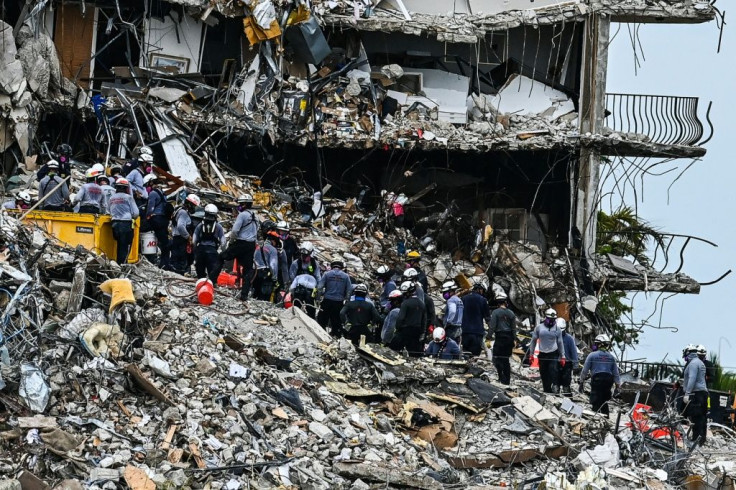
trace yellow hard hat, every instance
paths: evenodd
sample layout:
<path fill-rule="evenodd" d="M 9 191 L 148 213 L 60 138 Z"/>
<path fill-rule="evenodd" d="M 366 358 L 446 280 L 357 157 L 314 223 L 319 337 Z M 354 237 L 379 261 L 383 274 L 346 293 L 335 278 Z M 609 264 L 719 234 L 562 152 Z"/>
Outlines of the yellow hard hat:
<path fill-rule="evenodd" d="M 414 250 L 407 252 L 407 258 L 412 259 L 420 259 L 421 257 L 421 253 L 418 251 Z"/>

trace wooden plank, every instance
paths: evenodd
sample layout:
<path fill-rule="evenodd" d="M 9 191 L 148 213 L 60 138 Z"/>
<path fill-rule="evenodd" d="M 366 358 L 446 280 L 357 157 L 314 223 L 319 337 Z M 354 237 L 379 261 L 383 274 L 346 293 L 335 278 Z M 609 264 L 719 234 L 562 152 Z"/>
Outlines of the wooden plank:
<path fill-rule="evenodd" d="M 141 469 L 131 465 L 129 465 L 125 468 L 123 476 L 131 490 L 155 490 L 156 486 L 155 482 L 149 478 L 145 472 Z"/>
<path fill-rule="evenodd" d="M 57 420 L 53 417 L 33 416 L 35 417 L 18 417 L 18 427 L 22 429 L 43 428 L 54 428 L 58 427 Z"/>
<path fill-rule="evenodd" d="M 127 408 L 121 400 L 117 400 L 116 402 L 119 407 L 124 414 L 129 418 L 133 417 L 133 413 Z"/>
<path fill-rule="evenodd" d="M 161 445 L 161 449 L 165 450 L 169 449 L 175 433 L 178 427 L 178 426 L 174 424 L 169 427 L 169 428 L 165 437 L 164 440 Z"/>
<path fill-rule="evenodd" d="M 129 364 L 126 368 L 127 371 L 142 389 L 158 400 L 173 406 L 174 402 L 165 394 L 154 385 L 135 364 Z"/>
<path fill-rule="evenodd" d="M 474 404 L 470 401 L 456 396 L 443 394 L 433 393 L 429 392 L 429 393 L 424 394 L 429 398 L 443 401 L 454 404 L 471 412 L 472 413 L 477 414 L 482 412 L 483 408 L 478 406 Z"/>
<path fill-rule="evenodd" d="M 206 466 L 206 464 L 201 456 L 198 446 L 194 443 L 190 443 L 189 446 L 190 451 L 199 469 L 204 469 Z"/>
<path fill-rule="evenodd" d="M 184 450 L 180 448 L 170 449 L 167 456 L 167 460 L 172 464 L 176 464 L 180 463 L 184 453 Z"/>

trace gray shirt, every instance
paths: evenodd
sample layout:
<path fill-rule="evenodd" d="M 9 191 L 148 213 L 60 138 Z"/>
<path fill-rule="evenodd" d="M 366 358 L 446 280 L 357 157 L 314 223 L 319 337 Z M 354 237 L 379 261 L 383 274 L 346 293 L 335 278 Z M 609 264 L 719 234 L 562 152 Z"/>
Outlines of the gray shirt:
<path fill-rule="evenodd" d="M 187 240 L 190 236 L 189 232 L 187 228 L 191 225 L 191 218 L 188 212 L 184 208 L 180 208 L 175 212 L 174 219 L 174 223 L 172 231 L 172 236 L 180 236 Z"/>
<path fill-rule="evenodd" d="M 323 295 L 325 299 L 336 301 L 344 301 L 350 297 L 351 283 L 349 276 L 345 272 L 340 269 L 331 269 L 324 274 L 320 279 L 318 288 L 324 291 Z"/>
<path fill-rule="evenodd" d="M 542 323 L 536 327 L 533 333 L 529 350 L 531 356 L 535 351 L 538 340 L 540 352 L 547 353 L 553 352 L 557 350 L 560 356 L 564 358 L 564 349 L 561 331 L 556 325 L 549 328 Z"/>
<path fill-rule="evenodd" d="M 104 213 L 109 213 L 109 201 L 111 196 L 115 193 L 115 189 L 109 185 L 102 185 L 100 187 L 102 191 L 104 211 Z"/>
<path fill-rule="evenodd" d="M 193 233 L 192 242 L 196 247 L 197 245 L 218 247 L 224 244 L 225 239 L 223 227 L 218 223 L 214 223 L 214 231 L 210 234 L 205 234 L 205 222 L 198 224 Z"/>
<path fill-rule="evenodd" d="M 285 252 L 274 247 L 270 242 L 266 241 L 261 247 L 257 248 L 254 254 L 254 261 L 258 269 L 269 268 L 274 279 L 279 279 L 284 285 L 289 283 L 288 270 L 286 263 L 286 256 Z"/>
<path fill-rule="evenodd" d="M 514 337 L 516 337 L 516 318 L 513 312 L 506 308 L 499 307 L 492 312 L 490 323 L 490 334 L 492 335 L 504 332 L 505 333 L 509 333 Z"/>
<path fill-rule="evenodd" d="M 129 194 L 117 192 L 112 195 L 109 202 L 111 219 L 114 221 L 131 221 L 139 216 L 139 210 L 133 198 Z"/>
<path fill-rule="evenodd" d="M 55 191 L 42 203 L 42 207 L 49 206 L 62 206 L 69 197 L 69 190 L 67 184 L 65 183 Z M 60 183 L 64 180 L 57 175 L 48 175 L 39 182 L 39 201 L 43 199 L 48 194 Z"/>
<path fill-rule="evenodd" d="M 312 275 L 308 274 L 300 274 L 295 277 L 289 289 L 293 292 L 297 287 L 302 286 L 309 290 L 314 290 L 317 286 L 317 280 Z"/>
<path fill-rule="evenodd" d="M 389 312 L 384 321 L 381 334 L 381 339 L 384 344 L 388 344 L 392 341 L 395 334 L 396 321 L 399 314 L 400 308 L 392 308 Z"/>
<path fill-rule="evenodd" d="M 705 377 L 706 373 L 706 368 L 704 363 L 693 353 L 688 356 L 689 361 L 684 370 L 684 380 L 683 387 L 685 394 L 690 395 L 695 392 L 700 391 L 707 391 L 706 381 Z"/>
<path fill-rule="evenodd" d="M 253 242 L 256 241 L 258 229 L 258 221 L 254 213 L 250 210 L 245 210 L 239 213 L 233 226 L 231 232 L 231 236 L 238 240 Z"/>
<path fill-rule="evenodd" d="M 81 186 L 80 191 L 76 194 L 73 205 L 77 203 L 81 206 L 93 206 L 104 212 L 105 201 L 102 190 L 100 186 L 93 182 L 88 182 Z"/>

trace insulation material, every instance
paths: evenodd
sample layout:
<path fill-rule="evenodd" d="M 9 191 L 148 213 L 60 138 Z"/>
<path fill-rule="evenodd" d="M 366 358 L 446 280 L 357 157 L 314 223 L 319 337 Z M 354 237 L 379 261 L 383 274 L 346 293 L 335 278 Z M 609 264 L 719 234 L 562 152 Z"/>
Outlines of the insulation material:
<path fill-rule="evenodd" d="M 552 121 L 575 110 L 573 102 L 566 94 L 547 85 L 529 78 L 522 75 L 514 74 L 507 81 L 495 97 L 490 98 L 490 104 L 500 113 L 524 115 L 542 115 Z"/>
<path fill-rule="evenodd" d="M 153 120 L 158 135 L 161 140 L 161 145 L 164 151 L 171 174 L 178 177 L 187 182 L 192 183 L 196 182 L 201 177 L 195 161 L 187 152 L 186 147 L 180 137 L 175 135 L 173 131 L 162 122 Z"/>

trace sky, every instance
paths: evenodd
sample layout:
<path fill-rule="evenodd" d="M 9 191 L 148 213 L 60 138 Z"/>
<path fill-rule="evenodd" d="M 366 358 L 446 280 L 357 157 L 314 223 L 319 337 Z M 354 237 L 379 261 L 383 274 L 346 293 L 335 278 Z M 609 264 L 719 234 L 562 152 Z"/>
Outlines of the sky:
<path fill-rule="evenodd" d="M 668 204 L 668 188 L 678 172 L 644 179 L 644 196 L 638 195 L 639 216 L 663 231 L 699 236 L 719 244 L 718 248 L 691 242 L 686 251 L 683 272 L 701 282 L 712 281 L 728 270 L 734 268 L 734 273 L 715 285 L 702 287 L 700 295 L 676 295 L 665 302 L 661 320 L 661 327 L 675 327 L 677 331 L 646 328 L 636 349 L 624 352 L 627 359 L 645 358 L 656 362 L 667 356 L 668 362 L 679 359 L 683 347 L 688 343 L 703 344 L 712 352 L 721 351 L 722 365 L 736 372 L 736 330 L 733 326 L 736 313 L 736 269 L 734 257 L 736 237 L 736 164 L 730 144 L 736 137 L 736 123 L 734 117 L 736 106 L 736 69 L 733 64 L 736 47 L 736 28 L 725 26 L 721 49 L 717 55 L 719 31 L 715 22 L 695 25 L 679 25 L 643 24 L 639 26 L 638 35 L 645 59 L 637 48 L 641 65 L 635 72 L 634 53 L 629 29 L 624 23 L 609 48 L 607 92 L 691 96 L 699 97 L 701 117 L 703 123 L 707 103 L 712 100 L 711 119 L 715 128 L 714 136 L 705 146 L 708 154 L 695 164 L 671 187 Z M 647 299 L 640 293 L 635 300 L 635 317 L 647 317 L 652 313 L 657 295 L 650 293 Z M 669 165 L 684 168 L 691 160 L 679 160 Z M 629 193 L 624 200 L 633 206 L 633 195 Z M 611 26 L 612 37 L 620 24 Z M 658 312 L 654 323 L 659 323 Z"/>

